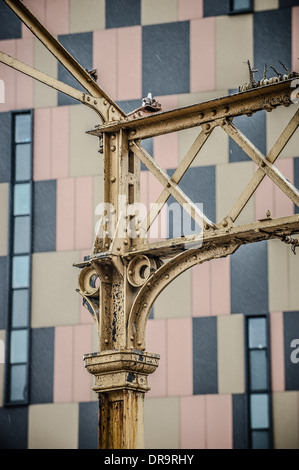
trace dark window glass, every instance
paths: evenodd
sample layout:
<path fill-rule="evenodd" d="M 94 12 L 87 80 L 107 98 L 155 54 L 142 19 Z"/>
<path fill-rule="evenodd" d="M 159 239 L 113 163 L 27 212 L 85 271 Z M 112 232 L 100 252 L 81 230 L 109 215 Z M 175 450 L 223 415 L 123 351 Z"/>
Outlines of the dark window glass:
<path fill-rule="evenodd" d="M 15 288 L 22 288 L 29 287 L 30 258 L 26 255 L 27 256 L 17 256 L 13 258 L 13 264 L 12 283 L 12 287 Z"/>
<path fill-rule="evenodd" d="M 23 364 L 21 365 L 12 365 L 10 369 L 10 401 L 25 401 L 27 397 L 27 365 Z"/>
<path fill-rule="evenodd" d="M 14 254 L 28 253 L 30 250 L 30 241 L 31 237 L 30 228 L 30 216 L 21 216 L 19 217 L 15 217 L 14 224 Z"/>
<path fill-rule="evenodd" d="M 29 320 L 29 291 L 26 289 L 21 289 L 19 290 L 14 290 L 12 298 L 12 328 L 16 328 L 28 326 Z"/>
<path fill-rule="evenodd" d="M 248 10 L 252 8 L 251 1 L 252 0 L 233 0 L 232 5 L 233 10 L 236 11 Z"/>
<path fill-rule="evenodd" d="M 29 183 L 26 183 L 22 184 L 16 184 L 14 188 L 14 215 L 25 215 L 30 214 L 31 204 L 31 190 L 30 185 Z"/>
<path fill-rule="evenodd" d="M 253 431 L 251 437 L 252 443 L 251 444 L 252 449 L 269 449 L 270 447 L 269 431 L 265 430 L 261 431 Z"/>
<path fill-rule="evenodd" d="M 16 145 L 15 156 L 15 180 L 17 181 L 26 180 L 30 180 L 31 176 L 31 143 L 25 144 L 20 144 Z"/>
<path fill-rule="evenodd" d="M 269 398 L 267 394 L 252 394 L 250 397 L 250 420 L 252 429 L 263 429 L 269 427 L 269 421 L 268 408 Z"/>
<path fill-rule="evenodd" d="M 251 318 L 248 325 L 249 331 L 249 348 L 261 348 L 266 347 L 266 319 L 264 318 Z"/>
<path fill-rule="evenodd" d="M 263 390 L 267 390 L 267 355 L 265 350 L 252 350 L 249 352 L 250 368 L 250 388 L 252 391 Z"/>
<path fill-rule="evenodd" d="M 31 125 L 32 127 L 31 119 L 31 115 L 29 114 L 17 114 L 15 117 L 15 143 L 23 143 L 30 142 L 31 140 Z"/>
<path fill-rule="evenodd" d="M 28 351 L 28 332 L 27 328 L 22 330 L 12 330 L 10 338 L 10 361 L 13 365 L 13 363 L 23 363 L 27 361 Z"/>

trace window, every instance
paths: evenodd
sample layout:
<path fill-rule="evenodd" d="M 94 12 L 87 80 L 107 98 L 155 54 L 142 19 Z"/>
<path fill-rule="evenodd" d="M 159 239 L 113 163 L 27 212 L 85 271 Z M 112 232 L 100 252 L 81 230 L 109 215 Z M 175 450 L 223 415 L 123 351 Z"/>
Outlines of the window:
<path fill-rule="evenodd" d="M 249 417 L 250 447 L 253 449 L 267 449 L 271 447 L 271 441 L 270 404 L 269 367 L 269 359 L 267 325 L 267 321 L 266 317 L 249 317 L 247 320 L 247 343 L 248 347 L 247 354 L 248 383 L 249 399 Z"/>
<path fill-rule="evenodd" d="M 245 13 L 252 12 L 253 10 L 253 1 L 251 0 L 230 0 L 230 13 Z"/>
<path fill-rule="evenodd" d="M 8 325 L 9 346 L 6 376 L 7 380 L 6 399 L 6 404 L 28 403 L 28 372 L 30 328 L 30 309 L 31 259 L 32 193 L 32 112 L 13 113 L 13 159 L 11 181 L 11 188 L 10 263 L 11 268 L 10 281 L 10 303 Z"/>

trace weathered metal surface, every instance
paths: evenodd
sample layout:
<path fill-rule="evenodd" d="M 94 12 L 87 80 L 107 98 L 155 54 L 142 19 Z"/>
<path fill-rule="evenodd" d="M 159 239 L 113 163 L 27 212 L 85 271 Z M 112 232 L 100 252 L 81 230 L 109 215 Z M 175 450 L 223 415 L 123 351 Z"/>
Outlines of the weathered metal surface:
<path fill-rule="evenodd" d="M 237 226 L 235 222 L 263 179 L 268 176 L 298 207 L 299 191 L 273 166 L 282 150 L 298 128 L 299 118 L 298 109 L 266 157 L 235 127 L 233 120 L 235 116 L 248 115 L 261 110 L 271 111 L 280 106 L 292 106 L 297 92 L 292 81 L 293 75 L 271 84 L 266 80 L 266 68 L 261 82 L 256 81 L 249 63 L 250 80 L 246 90 L 232 95 L 166 112 L 161 112 L 161 106 L 149 94 L 138 109 L 126 115 L 97 84 L 95 74 L 84 69 L 59 43 L 19 0 L 3 0 L 85 89 L 84 93 L 0 52 L 0 61 L 74 98 L 93 109 L 103 121 L 87 133 L 100 138 L 100 150 L 104 159 L 104 206 L 99 208 L 97 230 L 90 255 L 75 264 L 80 270 L 78 291 L 82 297 L 84 305 L 92 315 L 98 331 L 98 352 L 84 355 L 85 368 L 96 377 L 94 390 L 99 394 L 99 449 L 134 448 L 143 446 L 143 398 L 149 388 L 147 378 L 158 366 L 159 355 L 146 352 L 146 325 L 151 306 L 160 293 L 178 276 L 195 265 L 214 259 L 229 256 L 242 245 L 277 238 L 290 245 L 294 252 L 299 241 L 291 236 L 299 232 L 299 215 L 287 215 L 276 220 L 265 214 L 265 218 L 245 225 Z M 229 135 L 250 157 L 259 168 L 224 219 L 212 221 L 196 205 L 197 201 L 191 201 L 178 185 L 184 175 L 207 141 L 213 138 L 213 130 L 217 127 Z M 199 134 L 173 175 L 169 176 L 141 146 L 140 140 L 186 129 L 199 127 Z M 171 194 L 201 226 L 201 231 L 195 235 L 153 242 L 146 239 L 149 229 Z M 153 208 L 142 217 L 133 212 L 140 201 L 140 162 L 143 162 L 164 187 Z"/>

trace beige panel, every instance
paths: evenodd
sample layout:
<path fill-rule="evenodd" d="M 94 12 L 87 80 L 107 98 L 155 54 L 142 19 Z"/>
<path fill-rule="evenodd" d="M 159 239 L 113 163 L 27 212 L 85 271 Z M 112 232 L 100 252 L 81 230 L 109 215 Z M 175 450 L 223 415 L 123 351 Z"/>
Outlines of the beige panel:
<path fill-rule="evenodd" d="M 299 266 L 296 257 L 291 250 L 290 246 L 278 240 L 272 240 L 268 242 L 268 271 L 269 293 L 269 311 L 278 311 L 297 310 L 299 302 L 298 282 L 299 270 Z"/>
<path fill-rule="evenodd" d="M 156 24 L 177 21 L 177 0 L 141 0 L 141 25 Z"/>
<path fill-rule="evenodd" d="M 179 397 L 155 398 L 149 398 L 145 395 L 144 417 L 145 449 L 179 449 Z"/>
<path fill-rule="evenodd" d="M 81 0 L 70 0 L 70 33 L 75 33 L 89 31 L 101 30 L 105 28 L 105 0 L 84 0 L 84 2 Z"/>
<path fill-rule="evenodd" d="M 52 54 L 51 55 L 39 40 L 35 39 L 34 48 L 34 67 L 39 70 L 55 78 L 58 78 L 58 63 Z M 58 99 L 56 90 L 35 80 L 34 81 L 34 104 L 35 108 L 50 107 L 57 106 Z"/>
<path fill-rule="evenodd" d="M 9 227 L 8 223 L 9 219 L 9 183 L 1 183 L 0 186 L 0 222 L 1 220 L 0 227 L 0 256 L 6 256 L 8 253 L 8 235 Z"/>
<path fill-rule="evenodd" d="M 221 315 L 217 317 L 217 335 L 218 347 L 217 351 L 218 359 L 218 393 L 245 393 L 245 387 L 244 354 L 244 318 L 242 314 L 235 314 L 233 315 Z"/>
<path fill-rule="evenodd" d="M 273 393 L 272 399 L 273 407 L 273 424 L 274 444 L 274 448 L 279 449 L 299 449 L 299 428 L 298 397 L 298 393 L 295 391 L 289 392 L 279 392 Z"/>
<path fill-rule="evenodd" d="M 248 81 L 248 66 L 244 63 L 248 60 L 253 63 L 253 14 L 246 14 L 244 15 L 222 16 L 216 17 L 216 89 L 228 89 L 237 88 Z"/>
<path fill-rule="evenodd" d="M 100 174 L 103 163 L 102 164 L 103 155 L 98 153 L 98 138 L 87 134 L 86 131 L 89 130 L 99 123 L 99 119 L 95 112 L 85 106 L 86 105 L 70 105 L 70 176 L 88 176 Z"/>
<path fill-rule="evenodd" d="M 65 252 L 59 252 L 39 253 L 33 254 L 32 261 L 32 302 L 31 327 L 45 327 L 72 324 L 78 324 L 80 317 L 80 303 L 78 299 L 79 294 L 75 290 L 78 286 L 78 281 L 79 269 L 73 267 L 73 263 L 80 260 L 81 256 L 79 251 L 69 251 Z"/>
<path fill-rule="evenodd" d="M 254 0 L 254 9 L 255 11 L 259 11 L 266 10 L 275 9 L 279 8 L 279 0 Z"/>
<path fill-rule="evenodd" d="M 229 139 L 227 134 L 221 129 L 218 126 L 213 132 L 196 157 L 191 166 L 214 165 L 228 162 L 228 157 Z M 182 161 L 184 157 L 202 129 L 200 128 L 192 128 L 179 132 L 179 161 Z"/>
<path fill-rule="evenodd" d="M 216 205 L 217 215 L 216 213 L 217 222 L 220 222 L 228 213 L 247 185 L 253 175 L 254 167 L 252 162 L 236 162 L 231 164 L 219 165 L 216 168 Z M 254 221 L 254 203 L 253 198 L 251 198 L 236 221 L 237 226 Z"/>
<path fill-rule="evenodd" d="M 266 132 L 267 152 L 269 152 L 274 144 L 299 107 L 292 105 L 288 108 L 281 106 L 266 115 Z M 299 129 L 295 133 L 291 138 L 281 153 L 279 158 L 284 157 L 298 157 L 298 149 Z"/>
<path fill-rule="evenodd" d="M 154 318 L 170 318 L 191 317 L 191 269 L 181 274 L 181 275 L 169 284 L 166 288 L 159 296 L 154 304 Z"/>
<path fill-rule="evenodd" d="M 0 407 L 4 406 L 3 405 L 4 397 L 4 390 L 5 374 L 4 376 L 5 370 L 4 362 L 5 360 L 5 330 L 0 330 Z"/>
<path fill-rule="evenodd" d="M 32 405 L 29 407 L 28 428 L 28 449 L 78 449 L 79 407 L 77 403 L 73 403 L 71 404 L 52 404 Z"/>

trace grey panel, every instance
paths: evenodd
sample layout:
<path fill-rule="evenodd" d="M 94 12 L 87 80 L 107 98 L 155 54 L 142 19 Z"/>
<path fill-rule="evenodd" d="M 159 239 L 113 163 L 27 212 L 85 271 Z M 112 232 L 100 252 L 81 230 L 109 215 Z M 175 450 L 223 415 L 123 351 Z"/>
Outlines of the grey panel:
<path fill-rule="evenodd" d="M 235 126 L 261 151 L 266 156 L 266 111 L 261 111 L 254 114 L 249 118 L 246 116 L 240 116 L 235 118 L 234 121 Z M 229 136 L 229 161 L 232 162 L 243 161 L 252 160 Z"/>
<path fill-rule="evenodd" d="M 299 311 L 292 311 L 288 312 L 284 312 L 284 353 L 285 367 L 285 386 L 286 390 L 299 390 L 299 361 L 299 339 Z M 291 345 L 292 341 L 294 343 Z"/>
<path fill-rule="evenodd" d="M 248 409 L 247 396 L 244 394 L 232 394 L 233 406 L 233 449 L 248 449 Z"/>
<path fill-rule="evenodd" d="M 10 178 L 11 168 L 11 114 L 8 112 L 4 113 L 0 113 L 0 183 L 5 182 L 9 182 L 11 177 Z"/>
<path fill-rule="evenodd" d="M 279 8 L 287 8 L 299 5 L 299 0 L 279 0 Z"/>
<path fill-rule="evenodd" d="M 97 449 L 98 443 L 98 402 L 79 403 L 79 449 Z"/>
<path fill-rule="evenodd" d="M 56 251 L 56 180 L 49 180 L 47 181 L 39 181 L 34 183 L 34 187 L 33 226 L 33 252 L 39 252 Z"/>
<path fill-rule="evenodd" d="M 30 403 L 49 403 L 53 402 L 53 385 L 54 363 L 54 328 L 35 328 L 31 330 L 31 356 L 29 365 L 30 369 L 30 396 L 29 394 Z"/>
<path fill-rule="evenodd" d="M 254 67 L 259 70 L 255 75 L 256 79 L 261 78 L 263 74 L 264 64 L 268 63 L 268 71 L 267 78 L 275 76 L 274 72 L 269 66 L 271 65 L 279 71 L 283 71 L 282 67 L 278 62 L 280 59 L 290 70 L 292 61 L 291 52 L 291 9 L 285 9 L 281 10 L 271 10 L 258 12 L 254 13 Z"/>
<path fill-rule="evenodd" d="M 0 408 L 0 449 L 27 449 L 27 439 L 28 417 L 28 407 L 9 407 L 7 408 Z"/>
<path fill-rule="evenodd" d="M 165 95 L 189 92 L 189 72 L 190 66 L 189 39 L 189 21 L 179 22 L 144 26 L 142 29 L 142 84 L 143 96 L 147 96 L 149 92 L 154 96 Z"/>
<path fill-rule="evenodd" d="M 0 40 L 14 39 L 21 38 L 22 35 L 21 22 L 19 18 L 16 15 L 4 2 L 0 2 L 0 18 L 1 22 L 0 35 Z"/>
<path fill-rule="evenodd" d="M 230 0 L 204 0 L 203 16 L 205 17 L 210 16 L 227 15 L 229 12 L 229 4 Z"/>
<path fill-rule="evenodd" d="M 85 32 L 83 33 L 79 33 L 63 35 L 58 36 L 58 40 L 79 63 L 84 68 L 90 70 L 92 69 L 93 59 L 93 49 L 92 45 L 93 39 L 93 32 Z M 73 76 L 58 62 L 58 79 L 77 89 L 85 91 Z M 58 104 L 63 105 L 78 104 L 78 101 L 66 95 L 59 92 L 58 95 Z"/>
<path fill-rule="evenodd" d="M 267 242 L 260 242 L 242 246 L 230 257 L 231 263 L 231 312 L 248 314 L 252 315 L 266 313 L 268 312 L 268 274 L 267 251 Z"/>
<path fill-rule="evenodd" d="M 115 28 L 135 25 L 139 25 L 141 21 L 141 9 L 140 0 L 106 0 L 106 28 Z"/>
<path fill-rule="evenodd" d="M 193 318 L 193 394 L 213 394 L 218 393 L 218 379 L 217 356 L 217 317 L 201 317 L 197 318 Z"/>
<path fill-rule="evenodd" d="M 8 290 L 9 286 L 8 279 L 9 278 L 8 273 L 8 257 L 4 256 L 6 257 L 0 257 L 0 280 L 1 284 L 0 295 L 0 329 L 5 329 L 7 326 L 8 304 Z"/>

